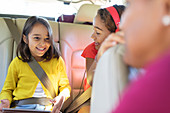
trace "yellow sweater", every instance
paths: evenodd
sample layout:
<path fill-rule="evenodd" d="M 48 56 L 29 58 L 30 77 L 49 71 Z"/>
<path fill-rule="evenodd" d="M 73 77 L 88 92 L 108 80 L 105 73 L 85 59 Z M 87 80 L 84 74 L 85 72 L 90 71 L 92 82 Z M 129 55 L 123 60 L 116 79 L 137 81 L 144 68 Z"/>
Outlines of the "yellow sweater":
<path fill-rule="evenodd" d="M 38 84 L 40 80 L 38 78 L 34 73 L 30 67 L 27 62 L 24 62 L 20 60 L 16 57 L 11 63 L 8 69 L 8 73 L 2 90 L 0 94 L 0 100 L 4 99 L 8 99 L 10 102 L 14 100 L 19 100 L 23 99 L 30 98 L 32 97 Z M 64 95 L 67 99 L 70 95 L 70 92 L 71 88 L 69 84 L 69 81 L 67 77 L 66 71 L 65 64 L 62 58 L 60 57 L 57 61 L 57 58 L 53 58 L 49 61 L 48 62 L 44 61 L 38 62 L 43 69 L 45 71 L 53 85 L 55 89 L 56 95 L 58 95 L 58 88 L 60 93 L 60 94 Z M 44 86 L 41 82 L 40 82 L 44 91 L 47 96 L 47 98 L 52 98 L 50 93 Z M 67 93 L 66 93 L 62 90 L 68 90 Z"/>

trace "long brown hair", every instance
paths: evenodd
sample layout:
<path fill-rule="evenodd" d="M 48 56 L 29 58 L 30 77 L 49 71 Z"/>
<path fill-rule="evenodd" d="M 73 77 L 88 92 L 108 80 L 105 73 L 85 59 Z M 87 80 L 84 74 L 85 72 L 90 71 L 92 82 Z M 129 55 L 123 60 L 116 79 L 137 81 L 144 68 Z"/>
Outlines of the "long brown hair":
<path fill-rule="evenodd" d="M 32 17 L 29 17 L 25 23 L 21 37 L 21 39 L 18 45 L 16 53 L 18 58 L 24 62 L 29 62 L 31 59 L 31 55 L 32 57 L 30 50 L 28 46 L 24 41 L 23 39 L 23 35 L 25 35 L 28 39 L 28 35 L 31 31 L 33 27 L 36 23 L 38 23 L 42 24 L 47 28 L 50 42 L 50 46 L 51 45 L 48 50 L 42 57 L 42 58 L 46 59 L 46 61 L 52 60 L 50 59 L 53 57 L 54 57 L 58 59 L 60 55 L 59 51 L 55 48 L 54 49 L 53 39 L 52 30 L 50 25 L 47 20 L 41 17 L 34 16 L 30 16 Z M 20 53 L 20 57 L 19 55 Z"/>

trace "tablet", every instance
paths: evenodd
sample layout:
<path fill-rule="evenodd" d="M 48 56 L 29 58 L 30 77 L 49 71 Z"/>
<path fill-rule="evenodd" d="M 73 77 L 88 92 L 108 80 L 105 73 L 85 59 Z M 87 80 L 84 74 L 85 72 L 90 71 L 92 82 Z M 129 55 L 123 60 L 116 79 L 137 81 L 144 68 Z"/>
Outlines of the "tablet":
<path fill-rule="evenodd" d="M 34 113 L 32 112 L 37 113 L 51 113 L 51 111 L 40 110 L 28 109 L 22 109 L 8 108 L 3 108 L 2 111 L 2 113 Z"/>

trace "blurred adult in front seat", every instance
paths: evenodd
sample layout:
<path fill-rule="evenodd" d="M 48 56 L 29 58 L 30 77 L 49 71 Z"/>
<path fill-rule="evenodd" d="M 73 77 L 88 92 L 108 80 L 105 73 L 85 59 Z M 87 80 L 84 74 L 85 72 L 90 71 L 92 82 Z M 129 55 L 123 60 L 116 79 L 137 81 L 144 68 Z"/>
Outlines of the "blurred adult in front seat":
<path fill-rule="evenodd" d="M 125 34 L 125 45 L 126 51 L 124 57 L 125 62 L 135 67 L 144 67 L 145 71 L 139 79 L 131 84 L 127 90 L 125 91 L 121 101 L 116 109 L 111 112 L 114 113 L 170 113 L 169 104 L 170 106 L 170 68 L 169 70 L 170 64 L 170 0 L 127 0 L 129 5 L 124 14 L 124 17 L 126 21 L 122 21 L 121 27 Z"/>

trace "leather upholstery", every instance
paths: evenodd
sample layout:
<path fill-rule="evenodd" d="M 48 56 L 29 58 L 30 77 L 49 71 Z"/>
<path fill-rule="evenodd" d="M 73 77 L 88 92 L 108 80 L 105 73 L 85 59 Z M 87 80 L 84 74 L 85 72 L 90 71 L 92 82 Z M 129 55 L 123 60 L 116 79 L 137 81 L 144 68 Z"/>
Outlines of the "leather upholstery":
<path fill-rule="evenodd" d="M 74 19 L 74 23 L 82 23 L 89 22 L 93 23 L 93 20 L 96 15 L 98 10 L 100 7 L 99 5 L 89 4 L 83 4 L 79 9 Z"/>
<path fill-rule="evenodd" d="M 118 45 L 115 47 L 113 47 L 109 49 L 103 54 L 99 60 L 96 68 L 94 77 L 93 81 L 93 85 L 91 103 L 91 113 L 109 113 L 112 108 L 116 107 L 118 100 L 119 102 L 121 92 L 125 87 L 128 84 L 129 80 L 128 78 L 129 72 L 128 66 L 124 63 L 123 58 L 124 50 L 125 52 L 124 45 Z"/>
<path fill-rule="evenodd" d="M 60 23 L 60 30 L 61 35 L 60 40 L 61 53 L 64 60 L 66 64 L 66 68 L 68 76 L 72 90 L 71 95 L 70 101 L 72 101 L 76 96 L 79 93 L 81 84 L 84 75 L 85 69 L 85 57 L 84 59 L 81 55 L 85 47 L 93 41 L 91 38 L 90 38 L 93 31 L 93 27 L 90 25 L 73 24 L 69 23 Z M 67 106 L 69 103 L 68 101 Z M 83 87 L 81 88 L 82 90 L 83 88 Z"/>
<path fill-rule="evenodd" d="M 18 31 L 16 27 L 11 19 L 4 18 L 0 18 L 0 55 L 1 53 L 0 58 L 0 73 L 1 71 L 0 78 L 0 92 L 2 88 L 7 74 L 8 67 L 13 57 L 13 53 L 14 41 L 14 37 L 18 38 L 17 37 L 18 35 Z"/>
<path fill-rule="evenodd" d="M 67 67 L 67 72 L 69 79 L 71 82 L 73 90 L 79 89 L 79 87 L 81 83 L 81 81 L 72 82 L 74 81 L 72 80 L 82 80 L 79 78 L 82 78 L 85 70 L 85 60 L 81 55 L 84 49 L 87 45 L 93 41 L 90 37 L 91 37 L 92 31 L 92 26 L 86 25 L 71 24 L 67 23 L 61 23 L 61 37 L 60 42 L 62 56 L 65 61 Z M 80 83 L 77 83 L 78 82 Z"/>

